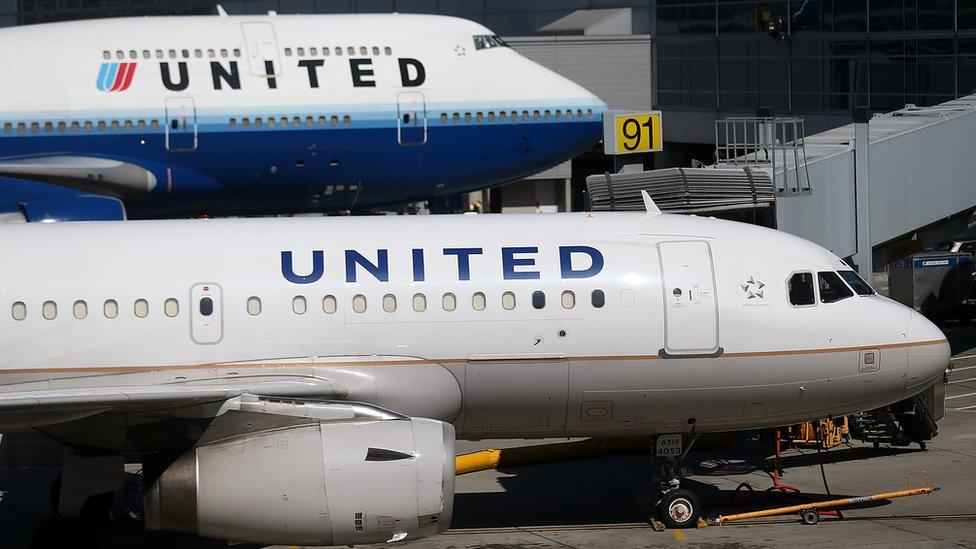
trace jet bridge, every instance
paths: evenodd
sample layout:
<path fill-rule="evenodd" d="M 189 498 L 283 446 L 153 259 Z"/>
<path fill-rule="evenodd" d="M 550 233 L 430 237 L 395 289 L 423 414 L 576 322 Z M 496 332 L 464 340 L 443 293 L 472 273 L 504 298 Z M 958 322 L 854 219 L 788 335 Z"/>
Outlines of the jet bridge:
<path fill-rule="evenodd" d="M 844 258 L 857 255 L 859 234 L 864 248 L 870 243 L 875 273 L 900 256 L 933 245 L 965 226 L 964 215 L 976 205 L 976 188 L 969 160 L 976 157 L 976 94 L 931 107 L 908 106 L 895 112 L 874 115 L 863 125 L 851 124 L 804 138 L 802 130 L 791 132 L 755 121 L 756 128 L 744 133 L 746 123 L 719 121 L 716 128 L 716 169 L 764 168 L 775 183 L 777 228 L 818 243 Z M 955 215 L 960 221 L 942 230 L 923 231 Z M 865 148 L 856 147 L 855 125 L 866 130 Z M 858 224 L 858 202 L 859 186 L 863 211 Z M 903 254 L 893 245 L 902 242 Z M 893 248 L 886 254 L 878 247 Z M 729 126 L 737 124 L 735 133 Z"/>

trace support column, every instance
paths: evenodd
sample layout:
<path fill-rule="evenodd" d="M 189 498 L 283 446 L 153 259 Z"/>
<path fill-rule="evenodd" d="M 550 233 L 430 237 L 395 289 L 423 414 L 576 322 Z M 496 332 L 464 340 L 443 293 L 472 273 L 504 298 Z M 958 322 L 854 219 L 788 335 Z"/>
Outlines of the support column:
<path fill-rule="evenodd" d="M 873 286 L 873 258 L 872 241 L 870 235 L 870 184 L 869 161 L 869 122 L 871 115 L 870 110 L 866 107 L 857 107 L 854 111 L 855 199 L 856 252 L 853 258 L 859 275 L 867 282 Z"/>

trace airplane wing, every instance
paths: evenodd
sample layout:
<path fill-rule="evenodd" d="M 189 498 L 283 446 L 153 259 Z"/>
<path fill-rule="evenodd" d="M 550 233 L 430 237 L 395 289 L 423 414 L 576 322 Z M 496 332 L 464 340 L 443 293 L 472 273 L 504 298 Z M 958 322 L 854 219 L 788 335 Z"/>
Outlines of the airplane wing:
<path fill-rule="evenodd" d="M 345 387 L 333 381 L 313 376 L 283 376 L 267 380 L 247 378 L 203 385 L 184 383 L 169 383 L 157 385 L 64 388 L 0 393 L 0 430 L 44 426 L 71 421 L 111 411 L 127 411 L 176 408 L 210 402 L 223 402 L 244 395 L 280 396 L 293 398 L 342 399 L 349 393 Z"/>
<path fill-rule="evenodd" d="M 0 159 L 0 212 L 18 212 L 29 221 L 94 220 L 125 220 L 125 211 L 119 197 L 144 195 L 156 187 L 157 179 L 151 171 L 143 167 L 118 160 L 70 155 L 48 155 Z"/>

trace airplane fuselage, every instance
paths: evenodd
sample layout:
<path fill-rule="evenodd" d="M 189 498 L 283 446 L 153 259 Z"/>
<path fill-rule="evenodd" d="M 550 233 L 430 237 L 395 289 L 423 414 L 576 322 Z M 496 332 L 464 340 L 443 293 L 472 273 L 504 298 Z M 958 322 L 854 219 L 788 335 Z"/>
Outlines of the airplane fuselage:
<path fill-rule="evenodd" d="M 256 394 L 366 401 L 406 414 L 453 422 L 460 437 L 524 437 L 720 431 L 771 426 L 878 407 L 917 393 L 943 373 L 949 348 L 940 331 L 911 310 L 878 295 L 860 295 L 846 285 L 814 290 L 813 281 L 851 270 L 827 250 L 787 234 L 741 224 L 683 215 L 595 214 L 403 217 L 58 224 L 9 227 L 0 236 L 8 260 L 0 285 L 0 389 L 10 395 L 63 388 L 157 386 L 196 388 L 232 383 Z M 84 443 L 107 448 L 121 440 L 102 441 L 90 433 Z M 46 427 L 40 427 L 70 438 L 63 424 Z M 809 296 L 790 284 L 810 280 Z M 147 414 L 157 419 L 167 414 L 153 407 Z M 138 442 L 126 440 L 128 451 L 139 451 Z"/>
<path fill-rule="evenodd" d="M 56 184 L 121 197 L 131 217 L 207 213 L 269 213 L 338 210 L 408 202 L 496 185 L 536 173 L 582 152 L 598 140 L 604 103 L 582 88 L 506 48 L 482 26 L 459 18 L 395 15 L 134 18 L 75 22 L 4 29 L 0 34 L 0 70 L 13 76 L 0 91 L 0 175 Z M 123 173 L 102 173 L 85 164 L 91 159 L 119 161 L 129 169 Z"/>

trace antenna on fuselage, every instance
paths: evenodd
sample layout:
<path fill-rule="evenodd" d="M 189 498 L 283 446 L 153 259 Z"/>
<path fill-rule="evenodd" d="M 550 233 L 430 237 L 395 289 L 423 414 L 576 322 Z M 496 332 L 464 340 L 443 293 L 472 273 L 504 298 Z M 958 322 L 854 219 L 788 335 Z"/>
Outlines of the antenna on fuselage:
<path fill-rule="evenodd" d="M 662 213 L 649 194 L 646 190 L 641 190 L 641 194 L 646 212 L 649 216 L 654 216 L 659 215 Z"/>
<path fill-rule="evenodd" d="M 216 3 L 216 10 L 219 17 L 226 17 L 229 15 L 219 2 L 217 5 Z"/>

